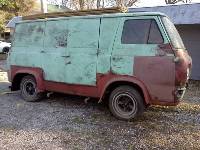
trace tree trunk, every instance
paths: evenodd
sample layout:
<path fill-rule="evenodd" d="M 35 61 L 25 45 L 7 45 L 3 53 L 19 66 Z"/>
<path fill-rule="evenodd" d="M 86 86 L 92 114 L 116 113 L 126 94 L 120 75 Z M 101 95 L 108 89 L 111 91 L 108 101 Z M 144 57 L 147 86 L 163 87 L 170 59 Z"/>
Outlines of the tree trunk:
<path fill-rule="evenodd" d="M 100 7 L 100 4 L 101 0 L 97 0 L 97 9 L 101 8 Z"/>

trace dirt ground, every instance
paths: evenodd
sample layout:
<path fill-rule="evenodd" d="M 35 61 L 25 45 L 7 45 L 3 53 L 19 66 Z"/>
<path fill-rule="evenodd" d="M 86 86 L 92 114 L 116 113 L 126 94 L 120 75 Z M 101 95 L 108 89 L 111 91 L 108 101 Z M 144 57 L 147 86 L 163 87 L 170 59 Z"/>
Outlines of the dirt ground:
<path fill-rule="evenodd" d="M 200 83 L 191 81 L 190 87 L 185 94 L 184 101 L 180 103 L 177 107 L 168 107 L 150 106 L 142 116 L 129 122 L 126 122 L 115 119 L 110 113 L 107 107 L 103 104 L 99 104 L 94 100 L 89 101 L 86 105 L 84 102 L 84 98 L 75 96 L 56 94 L 51 95 L 50 98 L 43 99 L 42 101 L 33 103 L 23 101 L 18 92 L 12 93 L 7 93 L 10 84 L 7 80 L 7 74 L 1 69 L 0 72 L 0 149 L 24 149 L 28 150 L 39 149 L 50 149 L 54 150 L 67 149 L 97 149 L 101 150 L 106 149 L 122 149 L 120 150 L 145 149 L 194 150 L 200 150 Z M 5 61 L 0 61 L 0 69 L 5 67 Z"/>

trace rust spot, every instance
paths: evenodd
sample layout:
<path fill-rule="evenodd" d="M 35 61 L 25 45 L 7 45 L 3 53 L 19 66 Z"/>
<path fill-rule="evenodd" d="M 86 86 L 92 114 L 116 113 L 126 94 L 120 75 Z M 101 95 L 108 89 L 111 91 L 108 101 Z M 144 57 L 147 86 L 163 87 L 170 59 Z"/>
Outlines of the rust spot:
<path fill-rule="evenodd" d="M 157 54 L 156 52 L 156 56 L 166 56 L 168 54 L 174 54 L 173 50 L 170 44 L 171 43 L 166 43 L 168 44 L 162 44 L 158 45 L 157 49 L 156 50 Z"/>
<path fill-rule="evenodd" d="M 30 34 L 34 31 L 37 26 L 35 25 L 30 25 L 28 29 L 28 33 Z"/>
<path fill-rule="evenodd" d="M 68 32 L 69 34 L 68 30 L 64 32 L 59 34 L 60 35 L 55 36 L 56 44 L 56 46 L 62 47 L 66 47 L 67 45 L 68 39 L 67 41 L 68 36 Z"/>
<path fill-rule="evenodd" d="M 36 31 L 36 32 L 40 32 L 43 33 L 44 31 L 42 27 L 40 26 L 39 26 Z"/>
<path fill-rule="evenodd" d="M 115 60 L 117 62 L 122 60 L 124 58 L 118 57 L 114 57 L 112 58 L 114 62 Z"/>

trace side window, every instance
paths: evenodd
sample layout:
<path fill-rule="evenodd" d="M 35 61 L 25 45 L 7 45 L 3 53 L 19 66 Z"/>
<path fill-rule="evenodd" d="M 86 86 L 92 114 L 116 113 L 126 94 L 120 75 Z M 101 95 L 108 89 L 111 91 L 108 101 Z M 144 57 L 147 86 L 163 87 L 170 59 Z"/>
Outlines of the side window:
<path fill-rule="evenodd" d="M 124 44 L 146 44 L 148 39 L 148 35 L 150 26 L 151 20 L 147 20 L 141 19 L 142 20 L 136 19 L 132 19 L 130 20 L 126 20 L 124 24 L 122 35 L 121 43 Z"/>
<path fill-rule="evenodd" d="M 124 23 L 124 24 L 121 41 L 122 44 L 158 44 L 163 43 L 163 39 L 161 33 L 155 20 L 151 19 L 132 19 L 130 20 L 126 20 Z"/>
<path fill-rule="evenodd" d="M 160 44 L 164 42 L 163 38 L 157 24 L 155 20 L 153 20 L 152 19 L 151 24 L 149 35 L 148 44 Z"/>

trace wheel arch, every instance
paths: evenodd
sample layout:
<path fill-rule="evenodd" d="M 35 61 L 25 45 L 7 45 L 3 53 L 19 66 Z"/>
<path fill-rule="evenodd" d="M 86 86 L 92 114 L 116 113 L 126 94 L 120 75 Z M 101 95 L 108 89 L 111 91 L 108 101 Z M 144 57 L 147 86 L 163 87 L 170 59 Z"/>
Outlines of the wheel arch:
<path fill-rule="evenodd" d="M 20 85 L 22 78 L 28 75 L 32 75 L 28 73 L 19 73 L 17 74 L 16 74 L 12 80 L 12 83 L 11 90 L 14 91 L 20 90 Z"/>
<path fill-rule="evenodd" d="M 20 89 L 20 85 L 21 81 L 24 76 L 30 75 L 34 77 L 36 81 L 38 91 L 42 91 L 41 92 L 45 90 L 43 79 L 43 73 L 42 69 L 38 68 L 28 68 L 24 67 L 12 66 L 11 69 L 11 80 L 12 84 L 11 89 L 13 91 L 19 90 Z"/>
<path fill-rule="evenodd" d="M 123 85 L 127 85 L 132 87 L 138 90 L 139 94 L 140 93 L 144 100 L 145 104 L 150 104 L 150 96 L 146 87 L 141 81 L 137 80 L 128 79 L 120 78 L 115 78 L 115 79 L 111 81 L 106 84 L 105 85 L 102 89 L 101 94 L 101 99 L 102 99 L 110 94 L 112 90 L 116 89 L 115 88 Z"/>

